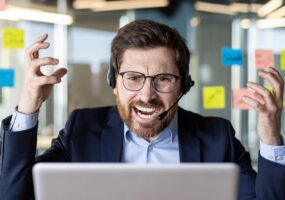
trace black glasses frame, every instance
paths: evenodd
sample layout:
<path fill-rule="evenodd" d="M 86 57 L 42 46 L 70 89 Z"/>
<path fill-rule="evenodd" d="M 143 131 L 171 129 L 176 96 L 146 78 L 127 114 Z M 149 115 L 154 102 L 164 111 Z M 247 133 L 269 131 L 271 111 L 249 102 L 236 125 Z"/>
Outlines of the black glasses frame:
<path fill-rule="evenodd" d="M 176 82 L 177 80 L 183 78 L 174 74 L 166 73 L 157 74 L 154 76 L 147 76 L 144 74 L 139 72 L 133 71 L 125 71 L 123 72 L 117 73 L 122 77 L 123 81 L 123 84 L 125 88 L 126 89 L 130 91 L 140 91 L 144 86 L 145 82 L 147 78 L 150 78 L 151 80 L 152 85 L 157 92 L 164 93 L 169 93 L 172 91 L 166 92 L 162 92 L 157 89 L 155 84 L 154 81 L 156 77 L 163 75 L 170 75 L 174 77 Z M 131 72 L 139 74 L 143 76 L 144 78 L 144 80 L 142 85 L 140 89 L 134 90 L 130 89 L 125 86 L 124 79 L 124 74 Z"/>

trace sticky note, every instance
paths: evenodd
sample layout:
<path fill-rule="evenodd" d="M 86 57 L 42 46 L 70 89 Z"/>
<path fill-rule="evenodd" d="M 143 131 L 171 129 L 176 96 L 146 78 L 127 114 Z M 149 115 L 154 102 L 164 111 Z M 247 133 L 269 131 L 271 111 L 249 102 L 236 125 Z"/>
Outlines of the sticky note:
<path fill-rule="evenodd" d="M 4 28 L 3 31 L 3 47 L 9 49 L 17 49 L 24 48 L 24 30 L 20 29 L 12 28 Z"/>
<path fill-rule="evenodd" d="M 0 87 L 14 87 L 14 79 L 15 73 L 14 69 L 0 69 Z"/>
<path fill-rule="evenodd" d="M 222 86 L 208 86 L 203 88 L 203 107 L 206 109 L 221 109 L 225 108 L 225 88 Z"/>
<path fill-rule="evenodd" d="M 281 70 L 285 70 L 285 50 L 283 50 L 282 52 L 281 50 L 280 59 L 280 66 Z"/>
<path fill-rule="evenodd" d="M 226 47 L 222 48 L 222 64 L 225 66 L 240 65 L 240 67 L 243 63 L 242 49 L 234 49 Z"/>
<path fill-rule="evenodd" d="M 255 58 L 256 62 L 255 64 L 256 68 L 259 68 L 274 67 L 274 55 L 272 50 L 256 50 L 255 53 Z"/>
<path fill-rule="evenodd" d="M 5 8 L 5 0 L 0 0 L 0 10 L 4 10 Z"/>
<path fill-rule="evenodd" d="M 246 88 L 239 88 L 241 89 L 236 89 L 232 90 L 232 107 L 235 109 L 239 109 L 246 110 L 250 109 L 250 106 L 242 101 L 242 97 L 244 96 L 248 96 L 251 97 L 252 95 L 250 91 Z"/>

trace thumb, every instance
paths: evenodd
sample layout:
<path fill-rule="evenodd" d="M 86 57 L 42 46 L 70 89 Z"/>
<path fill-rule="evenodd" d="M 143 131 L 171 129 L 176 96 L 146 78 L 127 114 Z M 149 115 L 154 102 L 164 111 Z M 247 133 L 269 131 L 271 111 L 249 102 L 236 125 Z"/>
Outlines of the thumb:
<path fill-rule="evenodd" d="M 57 77 L 59 79 L 60 79 L 67 73 L 67 69 L 65 68 L 60 68 L 58 69 L 51 75 Z"/>

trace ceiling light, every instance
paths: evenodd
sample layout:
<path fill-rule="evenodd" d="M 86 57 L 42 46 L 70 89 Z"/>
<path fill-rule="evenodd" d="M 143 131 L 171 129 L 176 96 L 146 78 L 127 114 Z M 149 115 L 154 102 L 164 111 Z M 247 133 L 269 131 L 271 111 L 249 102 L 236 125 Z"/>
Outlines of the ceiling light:
<path fill-rule="evenodd" d="M 169 2 L 169 0 L 130 0 L 122 1 L 124 0 L 119 1 L 115 1 L 95 0 L 78 0 L 74 1 L 73 6 L 76 9 L 91 9 L 95 11 L 104 11 L 119 10 L 134 9 L 149 8 L 160 7 L 164 7 L 168 6 Z"/>
<path fill-rule="evenodd" d="M 245 29 L 249 29 L 251 22 L 249 19 L 245 19 L 241 20 L 240 24 L 241 28 Z"/>
<path fill-rule="evenodd" d="M 280 8 L 268 15 L 267 18 L 280 18 L 285 16 L 285 6 L 284 6 Z"/>
<path fill-rule="evenodd" d="M 6 6 L 6 10 L 0 11 L 0 19 L 14 21 L 22 20 L 33 21 L 48 23 L 61 24 L 68 25 L 72 24 L 73 20 L 73 18 L 69 15 L 46 12 L 39 10 L 34 9 L 20 8 L 12 6 Z"/>
<path fill-rule="evenodd" d="M 235 15 L 236 13 L 230 10 L 228 5 L 218 4 L 202 2 L 197 2 L 194 4 L 194 8 L 199 11 L 206 12 L 216 13 L 230 15 Z"/>
<path fill-rule="evenodd" d="M 192 27 L 198 27 L 201 23 L 201 19 L 198 17 L 193 17 L 192 19 L 191 17 L 190 24 Z"/>
<path fill-rule="evenodd" d="M 256 24 L 258 28 L 262 29 L 269 28 L 276 28 L 285 27 L 285 18 L 267 18 L 269 19 L 265 19 L 257 20 Z"/>
<path fill-rule="evenodd" d="M 272 0 L 270 1 L 263 6 L 258 10 L 258 15 L 261 17 L 263 17 L 269 14 L 273 11 L 281 6 L 282 6 L 283 2 L 283 0 Z"/>
<path fill-rule="evenodd" d="M 260 4 L 254 4 L 238 3 L 232 3 L 229 5 L 229 9 L 234 12 L 242 13 L 246 13 L 251 12 L 255 13 L 263 6 Z"/>

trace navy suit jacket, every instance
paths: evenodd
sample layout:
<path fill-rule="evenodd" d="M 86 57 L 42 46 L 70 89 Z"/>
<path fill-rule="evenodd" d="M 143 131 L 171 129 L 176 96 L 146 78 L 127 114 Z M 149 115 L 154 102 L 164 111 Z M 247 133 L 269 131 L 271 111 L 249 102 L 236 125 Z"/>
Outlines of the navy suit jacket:
<path fill-rule="evenodd" d="M 34 164 L 38 162 L 121 162 L 123 142 L 123 134 L 124 126 L 116 107 L 102 107 L 104 108 L 86 109 L 82 109 L 74 111 L 69 118 L 64 129 L 60 132 L 58 137 L 54 139 L 50 148 L 42 155 L 35 158 L 37 137 L 37 127 L 24 131 L 14 133 L 9 131 L 9 127 L 11 116 L 2 121 L 1 133 L 2 140 L 1 151 L 0 186 L 0 200 L 14 200 L 29 199 L 33 198 L 33 187 L 31 171 Z M 280 165 L 267 160 L 259 156 L 258 171 L 258 175 L 252 168 L 249 154 L 238 140 L 234 136 L 234 131 L 230 123 L 226 120 L 215 117 L 204 117 L 194 113 L 178 108 L 178 126 L 179 148 L 180 161 L 183 163 L 204 162 L 230 162 L 237 163 L 240 167 L 241 171 L 239 189 L 239 199 L 250 199 L 285 200 L 285 166 Z"/>

